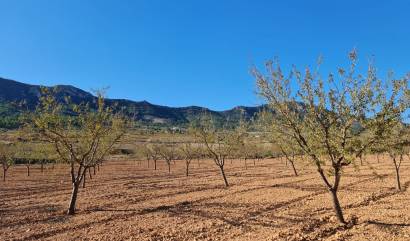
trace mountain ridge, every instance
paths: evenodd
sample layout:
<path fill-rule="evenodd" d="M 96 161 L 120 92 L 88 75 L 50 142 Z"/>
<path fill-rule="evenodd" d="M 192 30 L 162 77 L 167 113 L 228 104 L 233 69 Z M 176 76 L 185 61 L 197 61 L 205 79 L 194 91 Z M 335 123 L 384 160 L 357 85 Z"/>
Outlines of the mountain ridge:
<path fill-rule="evenodd" d="M 264 105 L 252 107 L 246 106 L 237 106 L 231 109 L 220 111 L 215 111 L 208 108 L 199 106 L 173 107 L 162 105 L 158 105 L 148 102 L 147 100 L 137 101 L 125 99 L 114 99 L 106 98 L 107 105 L 124 110 L 127 115 L 138 121 L 149 124 L 172 125 L 184 125 L 204 113 L 210 113 L 217 121 L 224 121 L 236 122 L 241 118 L 250 119 L 258 112 L 264 108 Z M 25 101 L 29 109 L 34 110 L 41 95 L 41 87 L 50 88 L 55 88 L 56 98 L 62 101 L 65 96 L 69 96 L 74 103 L 91 103 L 95 102 L 96 98 L 93 94 L 71 85 L 43 86 L 23 83 L 18 81 L 0 77 L 0 103 L 4 106 L 9 106 L 9 109 L 0 111 L 0 116 L 9 115 L 19 110 L 11 108 L 11 103 L 16 103 Z"/>

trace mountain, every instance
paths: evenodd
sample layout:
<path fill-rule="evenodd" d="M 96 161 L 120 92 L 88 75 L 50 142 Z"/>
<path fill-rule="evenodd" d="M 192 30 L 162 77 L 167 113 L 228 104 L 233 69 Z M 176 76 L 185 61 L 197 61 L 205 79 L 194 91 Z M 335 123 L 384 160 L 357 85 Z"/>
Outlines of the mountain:
<path fill-rule="evenodd" d="M 183 126 L 204 113 L 208 113 L 212 115 L 214 119 L 220 122 L 229 122 L 236 123 L 242 117 L 246 119 L 250 119 L 258 112 L 262 110 L 263 106 L 251 107 L 239 106 L 229 110 L 223 111 L 215 111 L 202 107 L 195 106 L 181 107 L 177 108 L 152 104 L 146 101 L 134 101 L 123 99 L 106 99 L 106 104 L 117 110 L 121 109 L 129 116 L 138 121 L 148 124 L 171 126 Z M 19 108 L 15 103 L 25 102 L 25 106 L 31 110 L 35 108 L 41 95 L 41 86 L 27 84 L 8 79 L 0 78 L 0 117 L 4 119 L 9 119 L 14 116 L 19 112 Z M 70 85 L 59 85 L 52 87 L 45 87 L 50 89 L 55 88 L 56 98 L 62 102 L 65 96 L 69 96 L 74 103 L 95 103 L 96 97 L 90 93 Z M 0 128 L 2 123 L 0 120 Z"/>

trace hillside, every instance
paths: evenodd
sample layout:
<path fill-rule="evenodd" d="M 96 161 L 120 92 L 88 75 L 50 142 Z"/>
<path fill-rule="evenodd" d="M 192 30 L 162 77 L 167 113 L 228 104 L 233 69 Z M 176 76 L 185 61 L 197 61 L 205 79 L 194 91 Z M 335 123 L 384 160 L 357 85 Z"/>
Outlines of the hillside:
<path fill-rule="evenodd" d="M 175 126 L 186 125 L 191 120 L 196 118 L 203 113 L 209 113 L 217 120 L 221 122 L 227 121 L 236 123 L 242 116 L 247 119 L 251 118 L 264 107 L 251 107 L 239 106 L 229 110 L 223 111 L 215 111 L 202 107 L 195 106 L 181 107 L 171 107 L 152 104 L 146 101 L 134 101 L 123 99 L 107 99 L 106 104 L 117 109 L 122 109 L 131 117 L 138 121 L 148 124 L 153 124 L 169 126 Z M 33 111 L 37 104 L 41 93 L 41 86 L 27 84 L 8 79 L 0 78 L 0 116 L 3 120 L 11 118 L 19 112 L 19 107 L 14 103 L 20 103 L 24 101 L 29 109 Z M 56 88 L 57 99 L 63 100 L 65 96 L 70 96 L 73 103 L 91 103 L 95 102 L 96 97 L 90 93 L 70 85 L 60 85 L 46 88 Z M 0 120 L 0 126 L 2 125 Z"/>

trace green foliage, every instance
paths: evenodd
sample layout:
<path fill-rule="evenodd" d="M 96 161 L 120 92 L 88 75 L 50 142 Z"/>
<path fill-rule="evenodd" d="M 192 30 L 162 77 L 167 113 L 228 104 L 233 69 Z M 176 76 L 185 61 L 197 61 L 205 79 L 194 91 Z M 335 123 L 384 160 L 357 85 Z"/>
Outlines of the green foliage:
<path fill-rule="evenodd" d="M 0 143 L 0 162 L 3 168 L 3 169 L 7 170 L 8 168 L 14 164 L 15 152 L 15 147 L 11 145 L 8 145 Z"/>
<path fill-rule="evenodd" d="M 86 167 L 93 166 L 102 161 L 112 148 L 117 141 L 121 138 L 125 131 L 125 122 L 121 117 L 113 114 L 111 108 L 105 107 L 103 98 L 100 94 L 96 105 L 98 106 L 96 110 L 91 109 L 89 103 L 79 105 L 70 103 L 70 99 L 66 99 L 67 104 L 74 115 L 64 115 L 65 106 L 56 101 L 53 94 L 47 89 L 43 89 L 44 95 L 40 98 L 41 102 L 32 118 L 32 126 L 34 131 L 47 141 L 51 143 L 60 160 L 67 163 L 76 163 Z"/>
<path fill-rule="evenodd" d="M 370 62 L 366 75 L 358 74 L 356 70 L 357 66 L 357 52 L 354 50 L 349 53 L 350 64 L 347 69 L 339 68 L 337 75 L 331 73 L 324 79 L 319 72 L 319 67 L 313 71 L 308 67 L 303 73 L 294 66 L 287 77 L 283 73 L 278 60 L 267 62 L 266 67 L 266 74 L 254 68 L 252 72 L 256 79 L 259 94 L 267 103 L 276 116 L 270 124 L 273 132 L 282 140 L 289 140 L 297 145 L 303 154 L 310 157 L 317 169 L 328 190 L 332 193 L 336 212 L 340 222 L 345 222 L 341 210 L 336 194 L 339 186 L 342 168 L 352 162 L 366 150 L 376 143 L 390 127 L 408 108 L 408 75 L 400 79 L 394 79 L 390 74 L 383 87 L 382 81 L 377 77 L 375 66 Z M 330 162 L 327 171 L 324 166 L 325 162 Z M 330 175 L 334 177 L 333 184 L 330 180 Z M 317 66 L 320 66 L 320 59 Z M 392 86 L 391 90 L 387 86 Z"/>

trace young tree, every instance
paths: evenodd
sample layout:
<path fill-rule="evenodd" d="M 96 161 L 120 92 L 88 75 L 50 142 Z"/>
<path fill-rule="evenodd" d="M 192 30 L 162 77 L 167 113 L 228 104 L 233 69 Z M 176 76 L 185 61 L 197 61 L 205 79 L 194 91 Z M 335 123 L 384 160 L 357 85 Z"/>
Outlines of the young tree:
<path fill-rule="evenodd" d="M 347 166 L 378 140 L 387 127 L 386 123 L 395 118 L 395 109 L 390 105 L 385 105 L 382 100 L 386 94 L 380 80 L 376 75 L 376 70 L 371 62 L 366 75 L 356 74 L 357 54 L 355 50 L 348 55 L 351 61 L 349 70 L 338 69 L 339 78 L 333 74 L 329 74 L 325 81 L 320 75 L 318 71 L 312 71 L 308 67 L 303 74 L 293 66 L 289 77 L 285 77 L 277 61 L 271 61 L 266 64 L 266 74 L 254 68 L 252 72 L 256 79 L 259 94 L 268 104 L 275 117 L 272 125 L 276 133 L 284 138 L 290 139 L 297 144 L 304 155 L 309 156 L 325 186 L 331 195 L 336 216 L 340 223 L 346 223 L 338 197 L 338 193 L 343 167 Z M 390 93 L 393 99 L 402 98 L 407 88 L 403 83 L 407 83 L 408 76 L 398 80 L 388 80 L 392 84 L 401 83 L 398 88 Z M 363 135 L 367 135 L 361 148 L 351 148 L 355 141 Z M 323 166 L 328 161 L 330 165 Z M 394 100 L 391 104 L 395 105 Z"/>
<path fill-rule="evenodd" d="M 149 145 L 148 147 L 150 151 L 149 152 L 151 160 L 154 162 L 154 170 L 157 170 L 157 161 L 160 159 L 161 155 L 161 148 L 159 144 L 151 144 L 153 145 Z"/>
<path fill-rule="evenodd" d="M 27 176 L 30 176 L 30 171 L 31 165 L 33 161 L 35 150 L 33 147 L 33 143 L 31 142 L 26 141 L 22 142 L 20 141 L 15 144 L 16 158 L 20 160 L 24 161 L 24 165 L 26 166 L 26 170 Z"/>
<path fill-rule="evenodd" d="M 253 160 L 254 166 L 256 166 L 256 160 L 260 158 L 261 154 L 257 152 L 259 152 L 260 151 L 257 145 L 257 144 L 246 142 L 244 142 L 240 147 L 238 151 L 239 152 L 241 157 L 244 159 L 245 169 L 248 169 L 247 160 Z"/>
<path fill-rule="evenodd" d="M 296 145 L 292 145 L 288 143 L 284 142 L 280 143 L 277 143 L 282 154 L 291 165 L 292 168 L 295 176 L 298 176 L 298 173 L 295 166 L 295 161 L 297 154 L 294 147 L 296 147 Z"/>
<path fill-rule="evenodd" d="M 381 140 L 386 151 L 389 155 L 394 165 L 395 173 L 396 175 L 397 189 L 401 191 L 402 190 L 400 176 L 400 171 L 401 165 L 403 161 L 403 158 L 406 154 L 406 150 L 410 144 L 410 140 L 409 129 L 402 122 L 397 122 L 390 128 L 389 128 L 387 132 Z"/>
<path fill-rule="evenodd" d="M 152 152 L 151 148 L 149 148 L 148 144 L 144 144 L 141 148 L 141 151 L 145 158 L 146 158 L 147 162 L 147 167 L 150 168 L 150 162 L 152 154 L 151 152 Z"/>
<path fill-rule="evenodd" d="M 180 148 L 181 152 L 185 161 L 186 172 L 186 176 L 189 176 L 189 167 L 192 161 L 198 154 L 197 148 L 194 147 L 192 143 L 185 143 L 180 146 Z"/>
<path fill-rule="evenodd" d="M 40 170 L 42 174 L 44 171 L 44 165 L 50 162 L 57 158 L 56 157 L 55 152 L 54 154 L 52 145 L 49 144 L 51 143 L 31 143 L 33 149 L 31 153 L 31 157 L 38 162 L 40 162 Z"/>
<path fill-rule="evenodd" d="M 160 147 L 159 148 L 159 152 L 162 157 L 165 161 L 168 167 L 168 173 L 172 172 L 171 171 L 171 165 L 172 161 L 176 160 L 178 156 L 178 154 L 177 152 L 174 144 L 165 144 Z"/>
<path fill-rule="evenodd" d="M 6 174 L 9 169 L 14 163 L 14 151 L 12 146 L 3 144 L 0 144 L 0 161 L 2 165 L 3 173 L 3 180 L 5 183 L 6 179 Z"/>
<path fill-rule="evenodd" d="M 242 141 L 243 136 L 237 133 L 243 133 L 238 131 L 233 130 L 229 130 L 225 128 L 218 130 L 210 116 L 204 115 L 200 120 L 193 124 L 190 131 L 194 134 L 198 141 L 204 145 L 207 152 L 212 158 L 214 162 L 219 168 L 224 181 L 225 186 L 228 187 L 229 185 L 225 172 L 224 168 L 226 159 L 232 154 Z"/>
<path fill-rule="evenodd" d="M 286 166 L 290 163 L 293 170 L 295 176 L 298 176 L 298 173 L 296 169 L 295 164 L 296 156 L 300 155 L 302 152 L 299 147 L 297 143 L 291 138 L 284 138 L 287 136 L 280 133 L 276 132 L 274 128 L 275 124 L 275 118 L 271 112 L 265 111 L 261 111 L 258 116 L 258 124 L 262 126 L 264 132 L 268 135 L 266 138 L 277 147 L 280 153 L 280 157 L 285 159 Z"/>
<path fill-rule="evenodd" d="M 72 191 L 67 213 L 71 215 L 75 214 L 75 208 L 79 186 L 87 170 L 92 167 L 101 163 L 104 158 L 125 133 L 125 126 L 126 122 L 119 116 L 113 114 L 112 110 L 104 105 L 104 99 L 102 93 L 97 93 L 96 103 L 76 104 L 68 103 L 64 105 L 57 101 L 53 92 L 44 88 L 37 111 L 32 117 L 33 130 L 41 136 L 46 141 L 52 144 L 55 152 L 60 160 L 70 165 L 70 172 L 72 187 Z M 95 104 L 95 109 L 89 107 Z M 67 115 L 67 112 L 71 112 L 71 115 Z"/>

